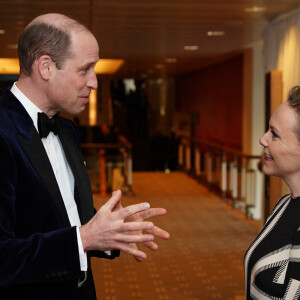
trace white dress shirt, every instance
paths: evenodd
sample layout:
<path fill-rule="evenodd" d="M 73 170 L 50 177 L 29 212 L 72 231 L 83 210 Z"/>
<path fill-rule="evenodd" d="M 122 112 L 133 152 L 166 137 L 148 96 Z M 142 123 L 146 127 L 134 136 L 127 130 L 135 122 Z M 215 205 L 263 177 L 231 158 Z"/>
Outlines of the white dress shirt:
<path fill-rule="evenodd" d="M 49 159 L 61 193 L 71 226 L 76 226 L 79 255 L 81 271 L 87 271 L 87 256 L 83 249 L 82 243 L 78 227 L 81 225 L 77 207 L 74 197 L 74 177 L 66 158 L 59 137 L 52 132 L 45 138 L 41 139 Z M 43 112 L 23 94 L 14 83 L 11 91 L 24 107 L 32 119 L 35 127 L 38 131 L 37 121 L 38 117 L 38 112 Z"/>

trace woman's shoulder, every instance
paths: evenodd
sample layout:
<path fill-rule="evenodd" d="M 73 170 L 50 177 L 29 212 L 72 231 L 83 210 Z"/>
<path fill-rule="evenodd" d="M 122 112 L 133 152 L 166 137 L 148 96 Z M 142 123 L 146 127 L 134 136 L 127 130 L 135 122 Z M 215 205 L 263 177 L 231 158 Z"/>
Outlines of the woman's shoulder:
<path fill-rule="evenodd" d="M 291 197 L 291 195 L 289 194 L 285 194 L 287 195 L 282 196 L 277 202 L 270 214 L 270 215 L 267 220 L 266 223 L 283 208 L 285 204 L 289 201 L 290 201 Z"/>
<path fill-rule="evenodd" d="M 277 210 L 281 207 L 287 202 L 290 201 L 291 197 L 291 194 L 287 194 L 283 196 L 282 196 L 278 201 L 273 209 L 273 211 L 272 212 Z"/>
<path fill-rule="evenodd" d="M 285 202 L 290 200 L 291 196 L 291 194 L 287 194 L 283 196 L 278 200 L 278 201 L 274 208 L 281 203 Z"/>

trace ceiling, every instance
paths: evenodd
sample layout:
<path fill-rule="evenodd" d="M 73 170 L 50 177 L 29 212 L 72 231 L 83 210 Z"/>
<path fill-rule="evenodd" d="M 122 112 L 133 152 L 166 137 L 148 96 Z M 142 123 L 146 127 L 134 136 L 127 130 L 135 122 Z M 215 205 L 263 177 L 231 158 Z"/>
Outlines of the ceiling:
<path fill-rule="evenodd" d="M 101 58 L 111 58 L 124 59 L 125 63 L 115 76 L 124 77 L 145 78 L 149 77 L 174 76 L 191 72 L 209 64 L 219 61 L 236 53 L 248 45 L 260 39 L 267 22 L 282 14 L 300 7 L 300 0 L 159 0 L 0 0 L 0 29 L 5 30 L 5 34 L 0 34 L 0 57 L 17 57 L 16 45 L 18 37 L 27 23 L 39 14 L 54 12 L 66 14 L 78 20 L 88 26 L 94 34 L 99 42 Z M 260 12 L 248 12 L 244 10 L 255 6 L 266 8 Z M 207 31 L 224 31 L 225 35 L 213 36 L 208 36 Z M 198 46 L 198 50 L 194 51 L 183 50 L 186 45 Z M 165 62 L 169 59 L 174 62 Z"/>

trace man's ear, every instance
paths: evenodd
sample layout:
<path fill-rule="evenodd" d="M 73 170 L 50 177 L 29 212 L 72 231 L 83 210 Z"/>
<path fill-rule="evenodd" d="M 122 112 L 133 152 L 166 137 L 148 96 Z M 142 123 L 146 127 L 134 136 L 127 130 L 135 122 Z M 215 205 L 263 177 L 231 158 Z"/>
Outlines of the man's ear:
<path fill-rule="evenodd" d="M 51 58 L 47 55 L 43 55 L 36 61 L 39 73 L 43 80 L 49 80 L 50 75 L 51 75 L 54 64 Z"/>

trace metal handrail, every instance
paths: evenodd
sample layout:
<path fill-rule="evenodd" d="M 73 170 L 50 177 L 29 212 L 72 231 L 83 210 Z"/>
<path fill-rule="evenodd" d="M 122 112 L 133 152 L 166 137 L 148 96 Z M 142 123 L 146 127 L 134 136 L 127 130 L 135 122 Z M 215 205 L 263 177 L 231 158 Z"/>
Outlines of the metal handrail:
<path fill-rule="evenodd" d="M 222 200 L 231 204 L 233 208 L 237 208 L 245 212 L 247 218 L 260 218 L 260 205 L 261 201 L 260 197 L 263 193 L 263 185 L 260 181 L 261 175 L 258 169 L 258 163 L 261 159 L 261 155 L 253 155 L 244 153 L 235 149 L 193 138 L 182 137 L 180 141 L 179 150 L 179 158 L 178 160 L 180 168 L 185 171 L 191 176 L 195 177 L 200 183 L 205 185 L 212 191 L 221 196 Z"/>
<path fill-rule="evenodd" d="M 99 193 L 102 195 L 106 195 L 108 191 L 108 181 L 111 181 L 111 168 L 113 168 L 113 163 L 108 161 L 113 158 L 120 158 L 124 177 L 124 184 L 122 188 L 123 192 L 127 194 L 132 194 L 132 145 L 128 142 L 121 142 L 119 143 L 85 143 L 81 145 L 82 149 L 95 149 L 98 153 L 98 167 L 99 177 L 98 181 L 99 189 Z M 116 149 L 120 150 L 120 154 L 107 154 L 107 150 L 116 150 Z"/>

